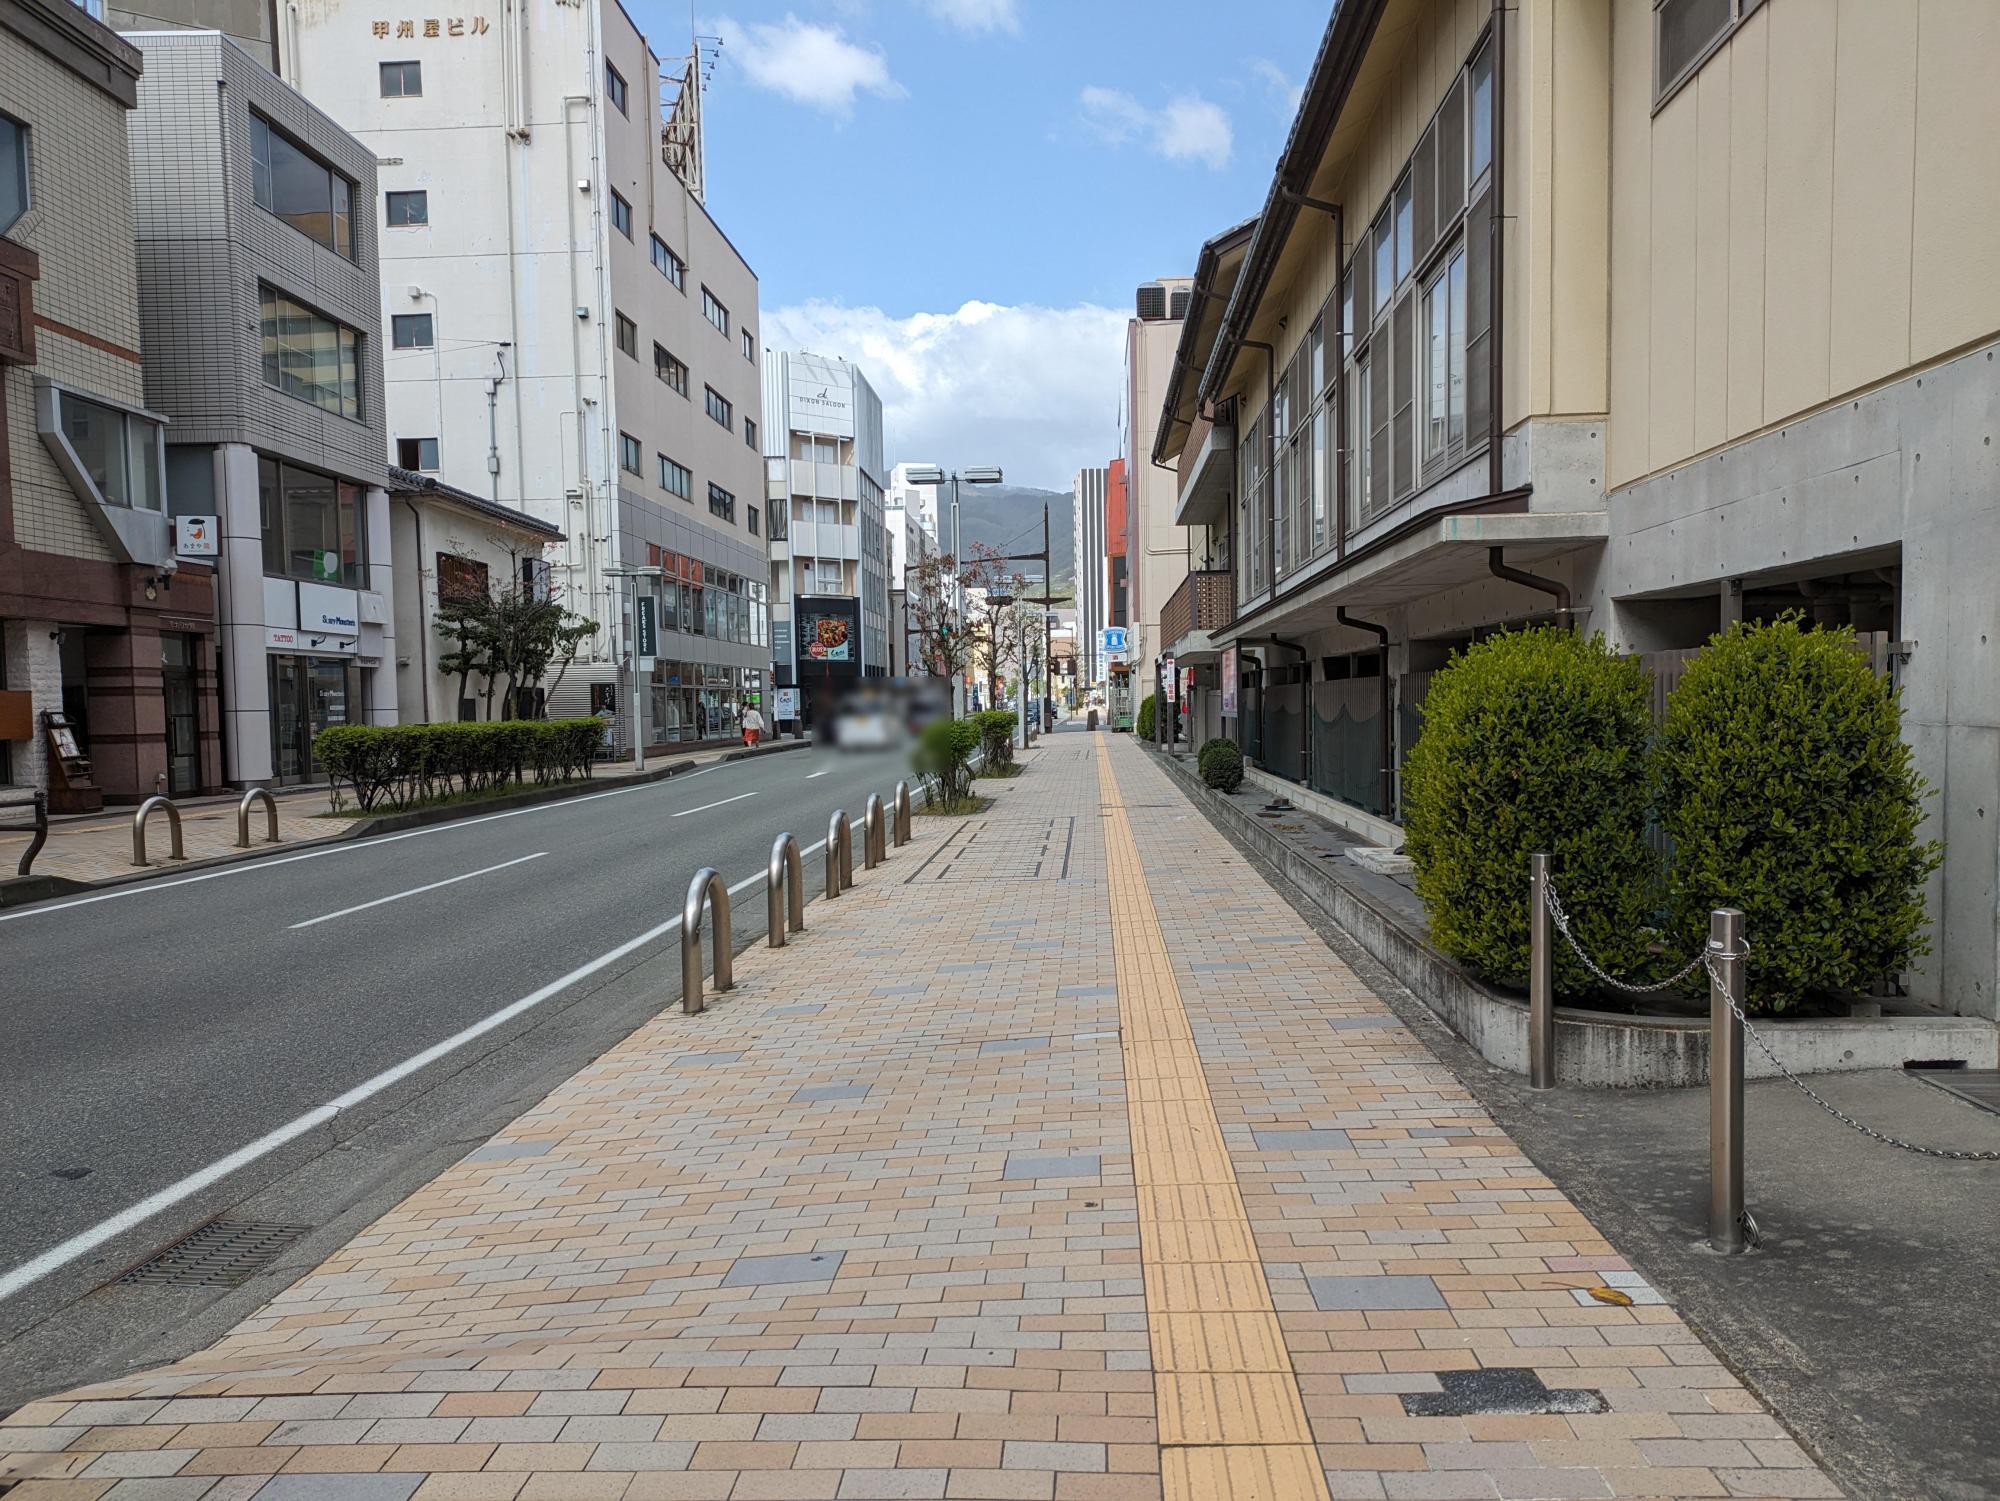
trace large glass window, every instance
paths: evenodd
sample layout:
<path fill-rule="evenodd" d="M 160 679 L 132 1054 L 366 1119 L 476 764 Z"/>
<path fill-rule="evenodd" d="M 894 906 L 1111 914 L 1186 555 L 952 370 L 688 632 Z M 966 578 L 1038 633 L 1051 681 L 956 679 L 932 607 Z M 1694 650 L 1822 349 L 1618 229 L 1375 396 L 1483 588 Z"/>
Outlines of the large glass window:
<path fill-rule="evenodd" d="M 283 134 L 261 116 L 250 115 L 254 201 L 317 242 L 347 258 L 353 259 L 352 211 L 353 183 Z"/>
<path fill-rule="evenodd" d="M 267 458 L 260 458 L 259 470 L 264 562 L 266 574 L 359 588 L 365 583 L 366 554 L 360 485 Z"/>
<path fill-rule="evenodd" d="M 266 383 L 287 394 L 342 416 L 358 420 L 362 414 L 358 335 L 356 331 L 319 315 L 266 286 L 262 288 L 261 315 L 263 377 Z"/>
<path fill-rule="evenodd" d="M 160 469 L 159 424 L 62 389 L 58 391 L 58 423 L 62 436 L 103 503 L 157 511 L 163 509 L 163 488 Z"/>
<path fill-rule="evenodd" d="M 4 234 L 27 212 L 30 202 L 28 143 L 29 127 L 8 115 L 0 114 L 0 234 Z"/>
<path fill-rule="evenodd" d="M 1492 48 L 1483 48 L 1472 67 L 1470 103 L 1468 182 L 1474 182 L 1491 166 L 1493 147 L 1493 124 L 1492 115 L 1493 93 Z"/>
<path fill-rule="evenodd" d="M 1423 428 L 1424 456 L 1427 461 L 1445 455 L 1465 440 L 1465 252 L 1460 247 L 1426 287 L 1424 298 L 1425 355 Z"/>

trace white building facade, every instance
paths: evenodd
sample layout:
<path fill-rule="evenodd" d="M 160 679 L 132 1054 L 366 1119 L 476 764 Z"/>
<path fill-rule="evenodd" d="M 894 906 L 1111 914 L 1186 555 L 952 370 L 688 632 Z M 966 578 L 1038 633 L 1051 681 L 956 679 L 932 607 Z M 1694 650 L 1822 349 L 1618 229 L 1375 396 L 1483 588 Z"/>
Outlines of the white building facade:
<path fill-rule="evenodd" d="M 1107 565 L 1105 542 L 1107 469 L 1102 466 L 1079 469 L 1073 482 L 1073 551 L 1075 574 L 1075 666 L 1079 688 L 1087 691 L 1103 681 L 1102 629 L 1106 623 Z"/>
<path fill-rule="evenodd" d="M 764 359 L 766 510 L 773 523 L 771 544 L 772 662 L 778 686 L 797 688 L 802 717 L 810 723 L 824 704 L 861 678 L 889 675 L 891 550 L 885 525 L 885 466 L 881 400 L 858 367 L 834 356 L 767 350 Z"/>
<path fill-rule="evenodd" d="M 658 632 L 637 705 L 650 743 L 720 737 L 762 692 L 769 665 L 756 276 L 704 208 L 699 53 L 665 67 L 623 8 L 609 0 L 530 7 L 509 4 L 447 20 L 401 19 L 338 1 L 285 11 L 277 49 L 282 75 L 374 149 L 380 186 L 366 206 L 379 241 L 388 459 L 539 519 L 563 533 L 549 549 L 552 586 L 566 607 L 601 624 L 552 712 L 616 708 L 620 743 L 629 742 L 631 624 L 639 591 L 653 595 Z M 625 571 L 658 567 L 663 577 L 632 582 Z"/>

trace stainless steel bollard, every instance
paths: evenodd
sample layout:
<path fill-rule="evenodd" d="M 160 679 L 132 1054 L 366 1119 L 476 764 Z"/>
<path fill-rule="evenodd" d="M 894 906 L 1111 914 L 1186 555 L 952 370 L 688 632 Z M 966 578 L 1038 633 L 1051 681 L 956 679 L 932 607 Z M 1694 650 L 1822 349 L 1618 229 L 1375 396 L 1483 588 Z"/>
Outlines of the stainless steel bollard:
<path fill-rule="evenodd" d="M 803 864 L 796 838 L 790 832 L 779 834 L 772 848 L 767 875 L 767 939 L 769 948 L 780 948 L 787 944 L 787 928 L 793 932 L 804 931 Z"/>
<path fill-rule="evenodd" d="M 872 869 L 886 858 L 886 842 L 884 822 L 884 806 L 879 795 L 870 793 L 865 806 L 863 850 L 864 869 Z"/>
<path fill-rule="evenodd" d="M 237 810 L 237 832 L 236 847 L 251 848 L 250 825 L 250 812 L 253 802 L 261 800 L 265 806 L 267 815 L 267 840 L 272 843 L 280 842 L 278 812 L 274 796 L 266 787 L 252 787 L 245 792 Z"/>
<path fill-rule="evenodd" d="M 1712 1250 L 1722 1254 L 1740 1254 L 1745 1248 L 1743 1121 L 1744 1117 L 1743 1033 L 1730 1001 L 1741 1005 L 1744 995 L 1744 953 L 1742 942 L 1744 915 L 1738 908 L 1712 911 L 1709 950 L 1715 963 L 1711 975 L 1710 1134 L 1711 1177 L 1709 1242 Z"/>
<path fill-rule="evenodd" d="M 1529 1033 L 1529 1067 L 1531 1087 L 1537 1090 L 1554 1089 L 1556 1081 L 1553 932 L 1549 902 L 1552 857 L 1545 852 L 1530 855 L 1530 909 L 1531 947 Z"/>
<path fill-rule="evenodd" d="M 713 867 L 703 867 L 692 879 L 684 903 L 681 939 L 683 1011 L 693 1015 L 705 1010 L 700 943 L 700 931 L 705 901 L 713 917 L 711 945 L 715 986 L 718 994 L 733 989 L 730 898 L 722 876 Z"/>
<path fill-rule="evenodd" d="M 170 832 L 170 857 L 176 860 L 185 860 L 180 813 L 176 806 L 165 796 L 154 795 L 142 802 L 134 814 L 132 839 L 133 845 L 132 864 L 137 867 L 147 867 L 146 850 L 146 825 L 151 814 L 158 809 L 167 815 Z"/>
<path fill-rule="evenodd" d="M 845 811 L 836 809 L 830 816 L 825 851 L 825 894 L 829 899 L 836 898 L 852 883 L 852 852 L 851 827 Z"/>
<path fill-rule="evenodd" d="M 899 780 L 893 793 L 893 842 L 897 848 L 907 844 L 913 833 L 911 796 L 907 780 Z"/>

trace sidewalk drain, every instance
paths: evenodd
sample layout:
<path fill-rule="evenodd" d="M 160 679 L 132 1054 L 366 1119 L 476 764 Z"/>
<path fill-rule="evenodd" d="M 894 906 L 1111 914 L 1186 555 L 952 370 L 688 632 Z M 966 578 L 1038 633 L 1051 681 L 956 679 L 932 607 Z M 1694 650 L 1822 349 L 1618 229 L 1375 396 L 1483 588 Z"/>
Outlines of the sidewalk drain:
<path fill-rule="evenodd" d="M 310 1231 L 312 1227 L 259 1221 L 222 1219 L 210 1222 L 117 1279 L 122 1284 L 229 1287 L 241 1284 Z"/>

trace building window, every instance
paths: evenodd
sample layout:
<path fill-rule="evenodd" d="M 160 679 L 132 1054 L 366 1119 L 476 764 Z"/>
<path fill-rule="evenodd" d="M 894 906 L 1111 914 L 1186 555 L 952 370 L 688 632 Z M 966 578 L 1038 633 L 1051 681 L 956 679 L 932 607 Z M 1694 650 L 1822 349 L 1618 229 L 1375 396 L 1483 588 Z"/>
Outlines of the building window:
<path fill-rule="evenodd" d="M 360 340 L 358 332 L 312 311 L 266 286 L 261 288 L 262 369 L 265 383 L 291 396 L 347 418 L 361 419 L 361 390 L 358 352 Z"/>
<path fill-rule="evenodd" d="M 621 312 L 615 314 L 616 322 L 616 336 L 617 346 L 620 352 L 635 359 L 637 351 L 637 330 L 636 323 Z"/>
<path fill-rule="evenodd" d="M 1465 435 L 1466 256 L 1463 247 L 1456 250 L 1427 286 L 1424 295 L 1424 321 L 1425 335 L 1423 431 L 1425 460 L 1434 460 L 1463 446 Z"/>
<path fill-rule="evenodd" d="M 1491 165 L 1493 144 L 1492 110 L 1493 98 L 1492 50 L 1490 46 L 1482 49 L 1472 65 L 1470 99 L 1468 182 L 1474 184 Z"/>
<path fill-rule="evenodd" d="M 725 336 L 729 333 L 730 319 L 728 309 L 704 286 L 702 292 L 704 317 Z"/>
<path fill-rule="evenodd" d="M 353 183 L 280 132 L 260 115 L 250 115 L 254 201 L 318 243 L 347 258 L 354 259 L 352 224 Z"/>
<path fill-rule="evenodd" d="M 755 450 L 758 446 L 758 433 L 756 421 L 747 417 L 744 420 L 744 435 L 746 446 Z"/>
<path fill-rule="evenodd" d="M 388 227 L 415 227 L 428 225 L 427 191 L 421 190 L 391 191 L 386 194 L 386 223 Z"/>
<path fill-rule="evenodd" d="M 652 263 L 669 281 L 672 285 L 684 293 L 685 263 L 656 235 L 652 235 L 650 241 Z"/>
<path fill-rule="evenodd" d="M 755 345 L 755 337 L 750 330 L 744 329 L 741 334 L 742 349 L 745 359 L 754 362 L 756 358 Z"/>
<path fill-rule="evenodd" d="M 733 405 L 711 387 L 705 387 L 705 408 L 710 418 L 725 428 L 733 426 Z"/>
<path fill-rule="evenodd" d="M 397 349 L 428 349 L 434 346 L 432 314 L 392 314 L 392 346 Z"/>
<path fill-rule="evenodd" d="M 658 458 L 661 486 L 669 493 L 685 500 L 692 501 L 692 474 L 688 469 L 662 454 Z"/>
<path fill-rule="evenodd" d="M 1761 4 L 1763 0 L 1654 0 L 1655 80 L 1655 108 L 1663 105 Z"/>
<path fill-rule="evenodd" d="M 638 439 L 629 434 L 620 432 L 620 464 L 622 469 L 634 475 L 642 475 L 642 450 Z"/>
<path fill-rule="evenodd" d="M 103 505 L 158 511 L 165 509 L 162 475 L 161 425 L 152 419 L 93 400 L 62 386 L 47 384 L 41 387 L 49 402 L 38 406 L 38 426 L 74 489 Z"/>
<path fill-rule="evenodd" d="M 759 508 L 754 505 L 747 505 L 746 510 L 746 525 L 748 533 L 753 536 L 760 535 L 761 518 Z"/>
<path fill-rule="evenodd" d="M 380 93 L 382 98 L 419 97 L 422 93 L 420 61 L 406 61 L 384 62 L 379 65 Z"/>
<path fill-rule="evenodd" d="M 708 507 L 712 515 L 733 523 L 735 516 L 735 495 L 711 482 L 708 487 Z"/>
<path fill-rule="evenodd" d="M 656 376 L 685 398 L 689 396 L 688 371 L 686 365 L 656 342 L 653 350 Z"/>
<path fill-rule="evenodd" d="M 605 69 L 606 75 L 606 94 L 612 104 L 623 114 L 629 115 L 629 93 L 626 79 L 607 61 Z"/>
<path fill-rule="evenodd" d="M 611 216 L 614 227 L 628 239 L 633 238 L 633 221 L 631 204 L 614 189 L 611 194 L 612 204 Z"/>
<path fill-rule="evenodd" d="M 360 588 L 365 580 L 366 549 L 360 485 L 268 458 L 259 458 L 259 472 L 265 574 Z"/>
<path fill-rule="evenodd" d="M 28 145 L 29 126 L 9 116 L 0 113 L 0 234 L 6 233 L 27 211 L 31 203 L 30 192 Z"/>
<path fill-rule="evenodd" d="M 438 453 L 438 439 L 434 438 L 398 438 L 398 463 L 402 468 L 424 472 L 434 472 L 439 468 Z"/>

